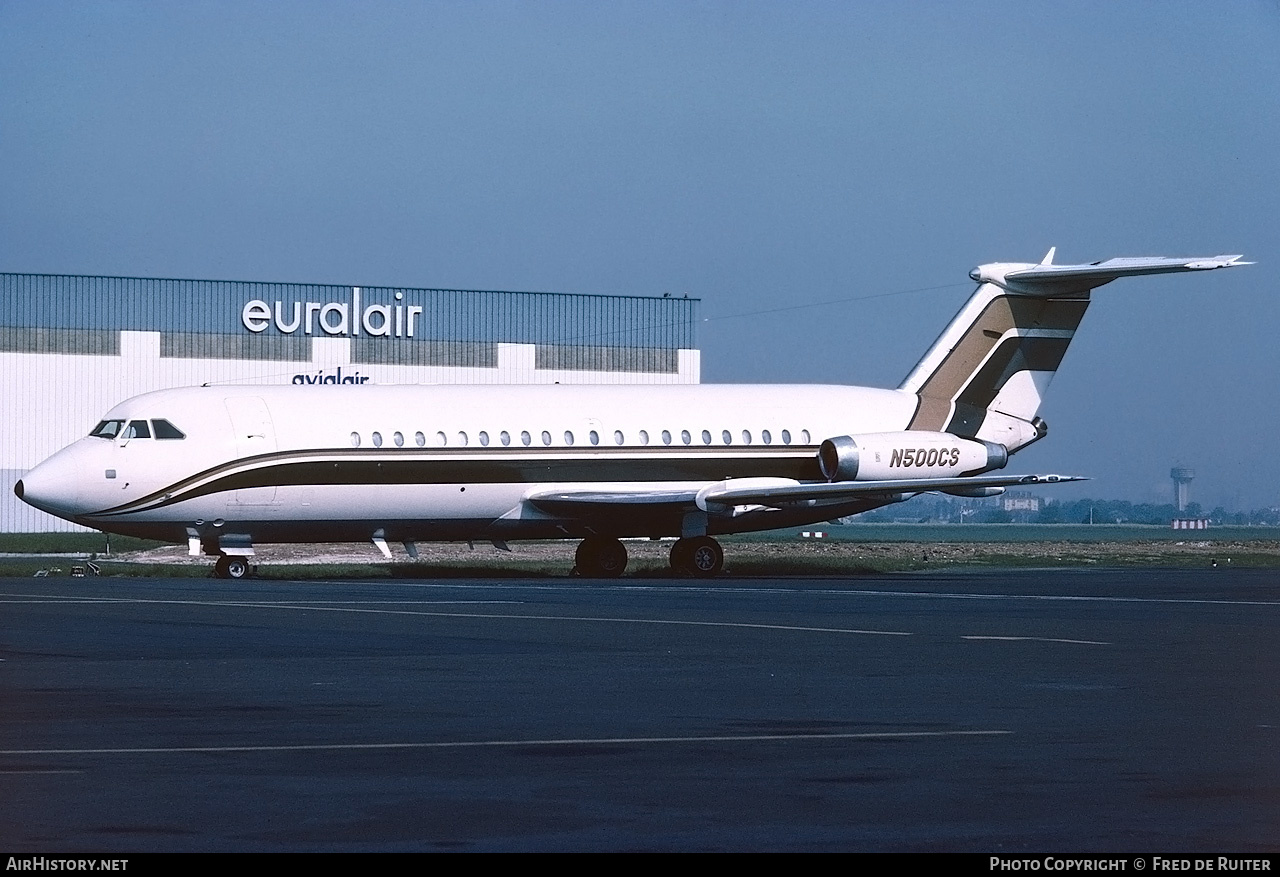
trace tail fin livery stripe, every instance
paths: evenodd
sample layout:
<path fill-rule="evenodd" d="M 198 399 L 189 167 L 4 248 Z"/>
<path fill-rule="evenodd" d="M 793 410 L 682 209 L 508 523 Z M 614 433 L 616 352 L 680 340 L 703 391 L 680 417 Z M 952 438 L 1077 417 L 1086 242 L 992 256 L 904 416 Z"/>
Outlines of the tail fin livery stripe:
<path fill-rule="evenodd" d="M 980 428 L 988 410 L 1003 388 L 1014 375 L 1025 371 L 1046 373 L 1050 375 L 1056 371 L 1064 357 L 1071 337 L 1011 336 L 1002 341 L 955 401 L 955 411 L 945 431 L 967 437 L 974 437 Z M 1006 413 L 1026 419 L 1034 416 L 1036 412 L 1008 411 Z"/>
<path fill-rule="evenodd" d="M 1040 337 L 1029 335 L 1010 337 L 1001 342 L 957 398 L 957 404 L 969 404 L 985 408 L 995 399 L 999 391 L 1014 374 L 1021 371 L 1055 372 L 1062 360 L 1070 341 L 1070 337 Z"/>
<path fill-rule="evenodd" d="M 1069 298 L 1037 298 L 1009 294 L 994 285 L 985 284 L 991 297 L 975 320 L 963 325 L 964 310 L 957 318 L 900 388 L 916 392 L 920 403 L 907 429 L 961 431 L 971 436 L 982 422 L 973 423 L 972 411 L 962 416 L 959 406 L 986 408 L 1012 376 L 1022 371 L 1055 371 L 1089 304 L 1088 294 Z M 1005 412 L 1029 420 L 1036 412 Z"/>

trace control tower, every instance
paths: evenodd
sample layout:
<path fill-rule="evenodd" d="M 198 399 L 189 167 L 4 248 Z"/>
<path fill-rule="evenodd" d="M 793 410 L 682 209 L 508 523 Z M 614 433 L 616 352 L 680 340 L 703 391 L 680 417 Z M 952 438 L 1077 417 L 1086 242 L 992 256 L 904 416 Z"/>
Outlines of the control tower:
<path fill-rule="evenodd" d="M 1186 510 L 1189 500 L 1189 485 L 1195 476 L 1195 471 L 1189 467 L 1175 466 L 1171 470 L 1170 474 L 1174 483 L 1175 503 L 1177 509 L 1180 513 Z"/>

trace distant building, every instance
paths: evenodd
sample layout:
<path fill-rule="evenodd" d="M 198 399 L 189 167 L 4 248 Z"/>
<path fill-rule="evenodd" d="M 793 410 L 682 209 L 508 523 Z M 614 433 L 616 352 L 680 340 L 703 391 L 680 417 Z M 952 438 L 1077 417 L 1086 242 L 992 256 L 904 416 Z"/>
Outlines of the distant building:
<path fill-rule="evenodd" d="M 1041 508 L 1041 497 L 1033 494 L 1021 492 L 1004 493 L 1002 500 L 1002 507 L 1004 511 L 1012 513 L 1022 512 L 1029 513 L 1038 513 Z"/>
<path fill-rule="evenodd" d="M 1172 528 L 1176 530 L 1201 530 L 1208 529 L 1209 523 L 1208 519 L 1199 518 L 1197 519 L 1174 519 L 1172 522 Z"/>

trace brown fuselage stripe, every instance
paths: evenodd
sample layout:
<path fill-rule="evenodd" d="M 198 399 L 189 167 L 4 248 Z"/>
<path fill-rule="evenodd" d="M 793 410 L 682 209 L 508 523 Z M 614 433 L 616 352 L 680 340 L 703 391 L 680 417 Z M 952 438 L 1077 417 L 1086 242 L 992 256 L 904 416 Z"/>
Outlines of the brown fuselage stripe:
<path fill-rule="evenodd" d="M 575 482 L 579 483 L 687 481 L 711 481 L 743 477 L 780 477 L 798 480 L 822 480 L 815 449 L 791 446 L 769 453 L 759 449 L 683 448 L 670 454 L 635 455 L 635 449 L 600 450 L 588 456 L 556 459 L 538 454 L 477 459 L 475 451 L 467 452 L 468 459 L 416 458 L 390 451 L 384 459 L 372 459 L 364 452 L 359 459 L 343 458 L 340 452 L 324 452 L 318 460 L 305 454 L 272 454 L 246 461 L 235 461 L 154 492 L 130 503 L 96 513 L 103 517 L 159 508 L 212 494 L 243 489 L 286 486 L 535 483 Z M 239 468 L 248 461 L 257 464 L 250 468 Z"/>

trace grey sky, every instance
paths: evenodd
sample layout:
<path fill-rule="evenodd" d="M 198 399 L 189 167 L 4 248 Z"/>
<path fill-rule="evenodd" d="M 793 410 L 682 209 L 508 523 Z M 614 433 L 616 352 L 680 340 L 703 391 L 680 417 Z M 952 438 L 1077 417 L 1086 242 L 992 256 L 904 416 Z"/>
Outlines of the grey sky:
<path fill-rule="evenodd" d="M 1038 260 L 1054 245 L 1062 262 L 1123 256 L 1243 253 L 1261 264 L 1217 274 L 1133 279 L 1100 289 L 1043 410 L 1052 437 L 1016 458 L 1019 469 L 1094 475 L 1094 483 L 1053 493 L 1168 501 L 1168 467 L 1177 459 L 1198 470 L 1193 499 L 1242 507 L 1280 504 L 1277 273 L 1280 269 L 1280 10 L 1274 2 L 986 3 L 56 3 L 0 1 L 0 270 L 647 294 L 686 293 L 703 299 L 703 381 L 807 381 L 895 386 L 972 289 L 966 272 L 981 261 Z M 752 316 L 736 314 L 942 285 L 946 288 Z"/>

